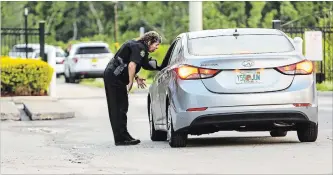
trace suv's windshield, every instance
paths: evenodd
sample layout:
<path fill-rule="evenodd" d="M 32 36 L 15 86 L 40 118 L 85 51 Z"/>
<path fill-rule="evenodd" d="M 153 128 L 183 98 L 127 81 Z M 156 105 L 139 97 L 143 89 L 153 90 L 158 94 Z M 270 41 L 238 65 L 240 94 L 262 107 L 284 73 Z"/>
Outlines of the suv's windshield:
<path fill-rule="evenodd" d="M 198 38 L 190 39 L 188 47 L 190 54 L 202 56 L 217 55 L 224 55 L 237 54 L 252 53 L 256 54 L 261 53 L 273 53 L 293 51 L 295 49 L 290 42 L 285 36 L 279 35 L 241 35 L 237 37 L 233 36 L 219 36 Z"/>
<path fill-rule="evenodd" d="M 109 49 L 105 47 L 101 46 L 96 46 L 98 47 L 80 47 L 77 52 L 77 54 L 95 54 L 106 53 L 110 53 Z"/>

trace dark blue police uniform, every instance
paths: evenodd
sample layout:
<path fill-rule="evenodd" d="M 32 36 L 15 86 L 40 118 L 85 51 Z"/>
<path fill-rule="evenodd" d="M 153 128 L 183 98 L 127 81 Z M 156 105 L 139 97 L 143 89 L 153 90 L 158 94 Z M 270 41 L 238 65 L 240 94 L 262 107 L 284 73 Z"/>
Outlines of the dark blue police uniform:
<path fill-rule="evenodd" d="M 127 130 L 127 115 L 129 103 L 128 102 L 128 97 L 127 86 L 129 82 L 128 64 L 131 62 L 135 62 L 137 64 L 135 74 L 140 71 L 141 67 L 147 70 L 154 70 L 148 63 L 148 47 L 143 42 L 134 40 L 130 40 L 125 42 L 117 52 L 114 57 L 108 64 L 105 70 L 104 75 L 104 81 L 108 107 L 109 116 L 114 137 L 115 145 L 125 145 L 136 144 L 140 143 L 140 140 L 133 139 L 130 135 Z"/>

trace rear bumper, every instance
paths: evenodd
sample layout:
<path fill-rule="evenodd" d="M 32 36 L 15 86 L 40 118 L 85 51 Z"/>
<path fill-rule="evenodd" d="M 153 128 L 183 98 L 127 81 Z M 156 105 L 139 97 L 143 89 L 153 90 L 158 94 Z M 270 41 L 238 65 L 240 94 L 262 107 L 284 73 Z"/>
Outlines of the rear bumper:
<path fill-rule="evenodd" d="M 306 107 L 290 107 L 293 105 L 272 105 L 270 106 L 258 106 L 254 107 L 250 106 L 238 107 L 229 107 L 214 109 L 208 109 L 207 111 L 195 112 L 185 112 L 177 113 L 173 112 L 174 129 L 191 133 L 197 133 L 201 134 L 206 132 L 208 127 L 208 130 L 214 130 L 214 132 L 222 130 L 234 130 L 257 131 L 269 131 L 277 128 L 276 124 L 281 123 L 290 125 L 292 124 L 307 123 L 311 122 L 316 123 L 318 122 L 318 106 Z M 287 130 L 292 130 L 296 128 L 291 127 Z"/>
<path fill-rule="evenodd" d="M 59 74 L 57 75 L 62 74 L 64 73 L 64 65 L 62 64 L 56 64 L 55 67 L 56 74 Z"/>
<path fill-rule="evenodd" d="M 175 130 L 189 130 L 187 131 L 195 130 L 196 132 L 200 132 L 200 129 L 205 127 L 216 128 L 219 130 L 235 130 L 240 129 L 241 126 L 247 126 L 249 130 L 271 130 L 275 123 L 289 123 L 287 124 L 298 123 L 311 122 L 318 123 L 318 106 L 314 105 L 310 107 L 295 107 L 291 104 L 289 105 L 268 105 L 252 106 L 230 107 L 209 108 L 205 111 L 189 112 L 176 112 L 173 108 L 171 112 L 173 118 Z M 259 126 L 261 127 L 251 128 L 254 126 Z"/>

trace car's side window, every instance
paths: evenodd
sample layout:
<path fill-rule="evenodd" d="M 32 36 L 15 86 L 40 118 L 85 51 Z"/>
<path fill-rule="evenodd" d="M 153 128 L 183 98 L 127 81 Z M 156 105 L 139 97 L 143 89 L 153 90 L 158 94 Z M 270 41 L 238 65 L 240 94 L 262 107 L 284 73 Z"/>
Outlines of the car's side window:
<path fill-rule="evenodd" d="M 181 48 L 181 40 L 179 39 L 176 44 L 174 48 L 171 56 L 169 60 L 169 65 L 173 64 L 176 59 L 177 57 L 178 59 L 179 52 Z"/>
<path fill-rule="evenodd" d="M 173 41 L 164 58 L 162 63 L 160 67 L 163 69 L 168 66 L 169 61 L 171 57 L 172 51 L 174 50 L 176 42 L 178 41 L 176 40 L 174 41 Z"/>

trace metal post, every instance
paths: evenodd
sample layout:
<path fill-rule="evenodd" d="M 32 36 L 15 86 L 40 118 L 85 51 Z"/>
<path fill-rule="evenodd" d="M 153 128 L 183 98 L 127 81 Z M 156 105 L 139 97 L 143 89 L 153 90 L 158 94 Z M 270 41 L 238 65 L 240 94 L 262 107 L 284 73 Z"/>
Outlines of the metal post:
<path fill-rule="evenodd" d="M 26 54 L 26 58 L 28 58 L 28 46 L 27 48 L 28 42 L 28 32 L 27 28 L 28 22 L 28 8 L 25 8 L 24 14 L 25 22 L 25 46 L 26 46 L 25 50 Z"/>
<path fill-rule="evenodd" d="M 144 35 L 145 28 L 144 27 L 140 27 L 139 32 L 140 30 L 140 37 Z"/>
<path fill-rule="evenodd" d="M 189 1 L 189 31 L 198 31 L 202 30 L 202 2 L 200 1 Z"/>
<path fill-rule="evenodd" d="M 47 62 L 54 70 L 52 76 L 52 77 L 49 88 L 49 96 L 53 98 L 56 98 L 56 73 L 55 69 L 56 61 L 56 48 L 53 46 L 52 46 L 48 48 L 48 53 L 47 51 L 48 58 Z"/>
<path fill-rule="evenodd" d="M 281 28 L 281 20 L 273 20 L 272 23 L 272 28 L 275 29 L 276 29 L 280 30 Z"/>
<path fill-rule="evenodd" d="M 46 62 L 48 61 L 45 56 L 45 21 L 40 21 L 39 24 L 39 35 L 40 51 L 40 55 L 42 60 Z"/>

